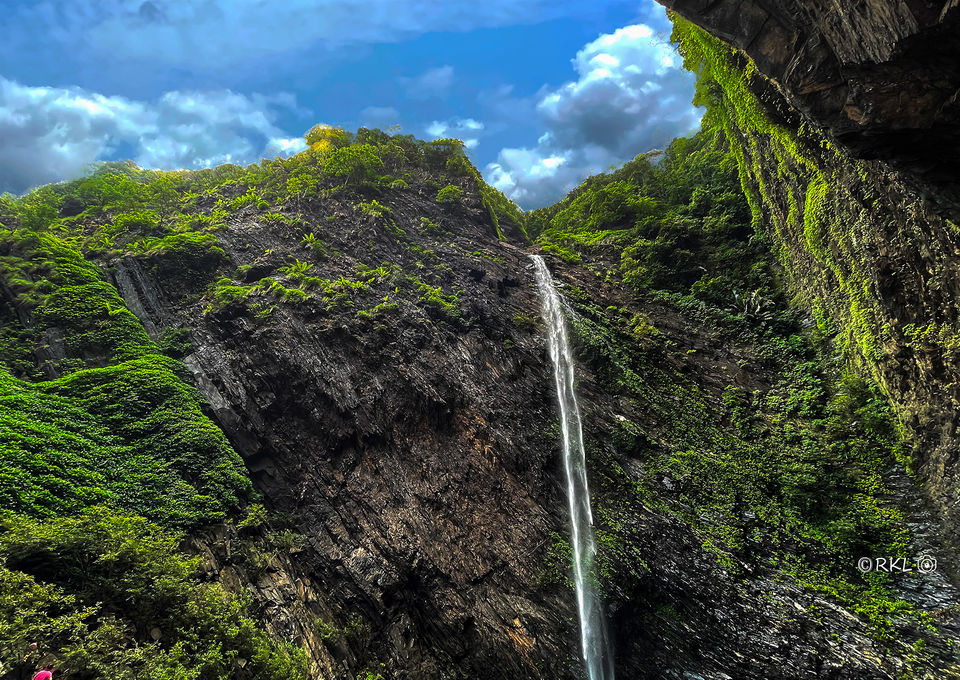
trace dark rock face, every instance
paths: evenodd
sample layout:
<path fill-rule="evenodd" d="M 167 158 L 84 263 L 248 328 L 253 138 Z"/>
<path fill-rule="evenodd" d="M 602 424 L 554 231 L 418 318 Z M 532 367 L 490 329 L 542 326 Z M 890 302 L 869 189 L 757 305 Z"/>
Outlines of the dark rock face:
<path fill-rule="evenodd" d="M 356 276 L 356 263 L 401 262 L 406 272 L 419 269 L 409 253 L 432 263 L 445 291 L 459 291 L 456 313 L 396 295 L 397 281 L 379 280 L 346 305 L 292 304 L 255 291 L 241 304 L 211 305 L 163 274 L 165 268 L 128 255 L 112 262 L 113 281 L 129 306 L 156 336 L 173 326 L 188 329 L 194 348 L 185 360 L 219 424 L 242 455 L 269 507 L 291 517 L 308 542 L 302 551 L 276 557 L 258 583 L 229 567 L 231 536 L 214 534 L 195 539 L 211 573 L 255 597 L 270 628 L 300 643 L 311 655 L 314 677 L 353 679 L 363 669 L 398 678 L 576 678 L 581 676 L 574 594 L 562 583 L 543 585 L 545 562 L 555 538 L 567 532 L 551 373 L 538 320 L 539 304 L 526 253 L 497 239 L 475 196 L 450 209 L 412 191 L 383 197 L 404 236 L 376 217 L 358 215 L 346 198 L 318 201 L 305 211 L 305 223 L 322 225 L 328 256 L 310 272 L 329 279 Z M 703 538 L 679 519 L 644 506 L 630 507 L 630 519 L 619 531 L 645 563 L 632 588 L 608 595 L 620 678 L 887 678 L 904 667 L 907 648 L 897 641 L 889 654 L 871 637 L 866 623 L 773 570 L 733 574 L 704 549 Z M 665 360 L 692 376 L 713 402 L 731 378 L 755 388 L 759 379 L 736 368 L 750 357 L 750 348 L 712 346 L 697 325 L 661 308 L 645 310 L 677 347 Z M 257 279 L 296 259 L 316 259 L 290 225 L 263 224 L 248 210 L 215 234 L 238 278 Z M 581 403 L 590 437 L 609 454 L 618 414 L 655 431 L 656 415 L 605 390 L 587 366 L 578 369 Z M 600 309 L 616 303 L 639 313 L 636 297 L 584 268 L 550 261 L 562 290 L 583 290 Z M 640 460 L 621 459 L 628 476 L 643 477 Z M 398 306 L 364 315 L 386 295 Z M 613 506 L 624 501 L 611 492 L 602 502 Z"/>
<path fill-rule="evenodd" d="M 246 461 L 256 484 L 274 510 L 292 514 L 310 545 L 293 561 L 299 573 L 313 584 L 308 610 L 331 627 L 345 629 L 356 616 L 366 639 L 354 646 L 333 644 L 336 663 L 314 656 L 318 676 L 351 678 L 370 661 L 381 661 L 413 678 L 465 677 L 566 677 L 574 631 L 567 623 L 573 606 L 556 595 L 533 599 L 530 592 L 549 531 L 558 528 L 562 496 L 553 474 L 552 447 L 542 432 L 553 418 L 549 376 L 537 334 L 512 328 L 511 317 L 537 311 L 536 293 L 527 279 L 525 254 L 491 238 L 482 212 L 467 206 L 460 216 L 440 215 L 431 199 L 389 202 L 401 226 L 413 232 L 421 216 L 431 215 L 447 232 L 448 285 L 470 290 L 461 300 L 461 311 L 476 320 L 469 333 L 404 299 L 385 317 L 362 317 L 352 306 L 336 313 L 279 303 L 265 322 L 237 306 L 204 313 L 204 303 L 182 304 L 177 293 L 135 259 L 118 261 L 114 277 L 119 290 L 151 331 L 186 325 L 196 350 L 185 359 L 219 423 Z M 269 273 L 293 256 L 308 259 L 309 250 L 294 238 L 249 221 L 220 233 L 219 240 L 233 260 Z M 344 254 L 313 271 L 326 277 L 353 276 L 353 255 L 367 262 L 402 261 L 382 226 L 337 212 L 344 207 L 333 201 L 322 210 L 337 215 Z M 351 241 L 350 229 L 378 232 L 371 251 Z M 373 303 L 394 288 L 385 284 Z"/>
<path fill-rule="evenodd" d="M 883 158 L 943 185 L 957 187 L 953 161 L 960 147 L 960 59 L 960 12 L 957 1 L 873 0 L 855 3 L 818 0 L 757 0 L 743 1 L 661 0 L 661 3 L 751 56 L 762 74 L 773 80 L 790 104 L 862 158 Z"/>

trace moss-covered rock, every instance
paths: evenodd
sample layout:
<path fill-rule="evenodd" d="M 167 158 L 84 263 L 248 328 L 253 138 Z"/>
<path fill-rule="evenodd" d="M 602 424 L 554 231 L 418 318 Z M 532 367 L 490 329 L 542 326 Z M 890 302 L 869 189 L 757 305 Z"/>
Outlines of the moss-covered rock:
<path fill-rule="evenodd" d="M 950 202 L 938 202 L 935 188 L 931 193 L 882 162 L 858 160 L 828 140 L 824 132 L 787 106 L 775 89 L 759 75 L 748 58 L 691 24 L 677 18 L 674 39 L 678 41 L 687 66 L 699 74 L 697 102 L 708 106 L 708 119 L 722 125 L 738 158 L 745 187 L 756 221 L 768 232 L 797 299 L 816 316 L 818 323 L 834 325 L 844 355 L 881 386 L 894 405 L 910 444 L 902 461 L 925 481 L 930 498 L 941 508 L 946 546 L 958 546 L 960 521 L 954 499 L 960 491 L 960 471 L 952 461 L 956 440 L 953 430 L 955 407 L 960 401 L 955 333 L 960 324 L 954 293 L 958 285 L 952 264 L 960 251 L 960 234 L 950 217 Z"/>

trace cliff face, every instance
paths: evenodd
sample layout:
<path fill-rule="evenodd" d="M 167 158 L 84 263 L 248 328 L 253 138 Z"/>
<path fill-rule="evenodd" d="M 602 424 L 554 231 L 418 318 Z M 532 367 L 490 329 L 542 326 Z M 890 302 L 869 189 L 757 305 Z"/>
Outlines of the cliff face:
<path fill-rule="evenodd" d="M 836 348 L 866 344 L 865 336 L 840 332 L 818 311 L 819 325 L 788 308 L 772 268 L 768 246 L 750 235 L 750 216 L 727 145 L 715 130 L 678 142 L 656 168 L 642 159 L 586 188 L 554 215 L 538 247 L 529 245 L 509 209 L 454 149 L 366 131 L 366 140 L 267 164 L 182 175 L 123 168 L 32 195 L 0 216 L 0 324 L 3 461 L 30 474 L 0 477 L 17 521 L 0 523 L 0 614 L 22 610 L 23 583 L 36 583 L 72 606 L 102 607 L 91 625 L 119 620 L 117 637 L 93 660 L 74 650 L 61 667 L 65 679 L 129 672 L 130 659 L 168 658 L 230 678 L 577 678 L 581 671 L 555 398 L 527 249 L 542 248 L 568 306 L 599 548 L 597 579 L 611 618 L 618 675 L 631 678 L 880 678 L 956 674 L 957 594 L 942 574 L 862 574 L 855 564 L 864 555 L 917 556 L 933 548 L 930 520 L 895 460 L 900 441 L 887 405 L 868 382 L 844 371 Z M 151 557 L 174 552 L 179 539 L 159 529 L 187 528 L 181 549 L 202 559 L 202 579 L 173 559 L 186 594 L 129 612 L 122 604 L 157 590 L 152 560 L 129 560 L 145 577 L 116 583 L 115 550 L 87 536 L 89 522 L 141 526 L 158 547 Z M 219 587 L 250 596 L 249 611 L 274 639 L 237 642 L 209 620 L 199 634 L 177 616 L 205 611 Z M 68 642 L 29 622 L 0 636 L 0 663 L 17 657 L 29 636 L 61 655 Z M 93 504 L 140 514 L 160 527 L 95 511 L 94 520 L 67 520 Z M 224 660 L 206 648 L 212 630 L 226 639 Z M 88 564 L 107 564 L 91 589 Z M 39 475 L 58 495 L 28 486 Z M 72 569 L 50 573 L 54 558 Z"/>
<path fill-rule="evenodd" d="M 387 658 L 414 677 L 435 677 L 458 670 L 524 678 L 532 673 L 529 629 L 536 629 L 542 646 L 565 648 L 566 632 L 558 613 L 568 609 L 557 597 L 533 603 L 527 590 L 537 574 L 537 557 L 556 519 L 550 501 L 556 492 L 545 431 L 551 420 L 549 382 L 535 333 L 518 331 L 511 319 L 536 313 L 537 301 L 525 278 L 525 255 L 498 242 L 485 213 L 473 207 L 444 212 L 434 201 L 398 193 L 387 201 L 390 217 L 356 214 L 351 201 L 329 200 L 309 216 L 327 253 L 309 274 L 342 285 L 324 302 L 287 303 L 266 292 L 211 310 L 208 298 L 184 306 L 165 280 L 150 273 L 146 262 L 127 259 L 116 262 L 114 276 L 121 294 L 157 328 L 187 327 L 195 349 L 184 358 L 219 422 L 246 461 L 256 485 L 275 511 L 293 514 L 309 543 L 297 566 L 311 580 L 317 620 L 343 631 L 355 617 L 365 632 L 350 645 L 331 640 L 351 667 Z M 217 235 L 230 260 L 256 281 L 294 259 L 314 262 L 321 246 L 300 242 L 310 227 L 263 228 L 255 212 Z M 439 286 L 405 280 L 405 272 L 419 271 L 442 280 Z M 434 229 L 441 248 L 411 253 L 410 243 L 427 245 Z M 551 661 L 537 654 L 537 663 L 563 663 L 563 653 Z M 371 271 L 357 275 L 362 263 L 371 263 Z"/>
<path fill-rule="evenodd" d="M 926 2 L 906 0 L 841 3 L 818 0 L 767 0 L 704 2 L 685 0 L 665 0 L 661 3 L 747 54 L 792 106 L 859 158 L 881 158 L 956 192 L 956 174 L 950 159 L 956 156 L 960 142 L 957 93 L 960 89 L 960 65 L 958 61 L 960 12 L 955 1 Z"/>
<path fill-rule="evenodd" d="M 264 615 L 274 629 L 309 649 L 316 677 L 352 678 L 360 668 L 389 677 L 552 678 L 579 676 L 576 611 L 567 572 L 565 501 L 552 385 L 530 265 L 524 251 L 500 240 L 472 182 L 462 179 L 463 199 L 438 205 L 428 184 L 378 194 L 379 214 L 358 209 L 363 197 L 350 191 L 304 202 L 286 221 L 264 219 L 264 210 L 244 207 L 215 236 L 225 255 L 214 294 L 195 295 L 172 254 L 127 255 L 105 263 L 121 296 L 158 338 L 170 328 L 186 329 L 192 346 L 183 358 L 218 422 L 241 455 L 271 510 L 291 517 L 307 544 L 288 559 L 273 562 L 253 593 L 285 592 L 282 605 L 266 597 Z M 673 462 L 674 451 L 696 448 L 737 459 L 753 435 L 725 429 L 724 387 L 774 393 L 778 368 L 758 356 L 752 339 L 735 339 L 707 316 L 630 292 L 602 259 L 591 270 L 554 259 L 550 262 L 573 305 L 573 330 L 581 362 L 578 387 L 588 433 L 605 591 L 613 623 L 619 673 L 641 679 L 694 671 L 706 677 L 789 678 L 831 670 L 840 678 L 882 677 L 899 669 L 948 667 L 950 657 L 932 637 L 924 657 L 910 658 L 911 644 L 925 636 L 910 619 L 897 619 L 894 640 L 881 643 L 870 623 L 847 619 L 846 610 L 766 562 L 782 551 L 775 530 L 738 499 L 731 510 L 692 506 L 693 499 L 718 493 Z M 939 611 L 943 602 L 902 592 L 923 611 Z M 231 582 L 238 578 L 221 556 L 212 569 Z M 895 650 L 886 661 L 874 661 L 880 644 Z M 277 283 L 232 294 L 268 276 Z M 312 293 L 304 300 L 287 293 L 294 284 Z M 755 536 L 739 549 L 729 534 Z M 652 337 L 634 330 L 646 318 Z"/>
<path fill-rule="evenodd" d="M 743 184 L 754 211 L 755 223 L 767 233 L 802 305 L 811 311 L 821 326 L 841 329 L 848 356 L 878 381 L 896 405 L 914 449 L 907 464 L 916 470 L 941 516 L 947 557 L 958 544 L 957 500 L 960 496 L 957 459 L 958 358 L 957 266 L 960 253 L 954 169 L 946 167 L 941 151 L 953 148 L 957 118 L 952 112 L 956 59 L 945 59 L 942 49 L 956 50 L 954 35 L 937 38 L 958 16 L 951 2 L 945 7 L 861 3 L 857 9 L 828 11 L 811 2 L 779 13 L 761 3 L 713 3 L 706 10 L 677 2 L 678 9 L 745 50 L 756 62 L 681 20 L 677 33 L 689 63 L 701 73 L 698 96 L 725 130 L 738 152 Z M 772 32 L 730 23 L 734 5 L 748 15 L 770 11 L 769 24 L 780 27 Z"/>

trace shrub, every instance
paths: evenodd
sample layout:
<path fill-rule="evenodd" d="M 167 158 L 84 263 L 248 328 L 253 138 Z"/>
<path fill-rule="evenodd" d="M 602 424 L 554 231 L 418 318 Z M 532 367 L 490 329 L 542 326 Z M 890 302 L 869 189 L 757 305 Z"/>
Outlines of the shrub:
<path fill-rule="evenodd" d="M 150 233 L 156 230 L 159 224 L 159 219 L 155 211 L 143 210 L 121 214 L 114 218 L 112 227 L 108 228 L 111 235 Z"/>
<path fill-rule="evenodd" d="M 262 504 L 253 504 L 248 507 L 246 516 L 237 525 L 238 529 L 244 530 L 246 529 L 255 530 L 260 528 L 266 524 L 267 520 L 267 512 L 265 508 Z"/>
<path fill-rule="evenodd" d="M 463 190 L 455 185 L 449 184 L 438 191 L 436 201 L 440 203 L 450 203 L 459 202 L 463 194 Z"/>
<path fill-rule="evenodd" d="M 375 147 L 368 144 L 359 144 L 337 149 L 329 154 L 323 161 L 323 170 L 331 175 L 345 177 L 344 185 L 370 180 L 376 177 L 376 173 L 383 168 L 383 163 L 377 154 Z"/>
<path fill-rule="evenodd" d="M 313 175 L 307 172 L 301 171 L 297 171 L 291 177 L 287 179 L 285 187 L 287 194 L 301 200 L 305 198 L 308 194 L 312 194 L 316 189 L 318 182 L 317 178 Z"/>
<path fill-rule="evenodd" d="M 439 313 L 441 317 L 449 321 L 458 323 L 462 321 L 460 313 L 459 302 L 458 298 L 454 295 L 448 295 L 444 293 L 441 288 L 430 285 L 422 281 L 415 279 L 413 281 L 417 287 L 419 292 L 419 300 L 424 303 L 428 309 Z"/>
<path fill-rule="evenodd" d="M 291 277 L 296 278 L 307 274 L 314 266 L 312 263 L 305 262 L 298 259 L 295 259 L 294 263 L 280 268 L 281 271 Z"/>
<path fill-rule="evenodd" d="M 253 291 L 253 286 L 249 286 L 235 285 L 231 279 L 227 278 L 222 278 L 215 285 L 212 302 L 204 311 L 204 313 L 216 312 L 229 307 L 244 303 L 247 298 Z"/>
<path fill-rule="evenodd" d="M 317 618 L 314 622 L 314 628 L 319 636 L 323 641 L 332 643 L 342 641 L 342 630 L 335 626 L 328 623 L 321 618 Z"/>
<path fill-rule="evenodd" d="M 321 154 L 325 154 L 349 145 L 353 139 L 353 135 L 342 128 L 323 124 L 318 124 L 311 128 L 305 135 L 305 140 L 313 152 Z"/>
<path fill-rule="evenodd" d="M 375 200 L 368 202 L 362 202 L 357 205 L 357 208 L 367 215 L 372 215 L 376 217 L 382 217 L 391 213 L 391 209 L 387 206 L 381 204 Z"/>
<path fill-rule="evenodd" d="M 281 224 L 289 223 L 291 221 L 281 213 L 275 212 L 268 212 L 260 216 L 261 220 L 266 223 Z"/>
<path fill-rule="evenodd" d="M 262 200 L 253 188 L 249 188 L 246 193 L 242 194 L 233 200 L 232 204 L 231 204 L 234 209 L 238 209 L 248 205 L 258 205 Z M 268 203 L 265 207 L 269 207 Z"/>
<path fill-rule="evenodd" d="M 465 156 L 459 155 L 455 155 L 448 159 L 446 163 L 446 172 L 452 176 L 467 176 L 473 173 L 473 168 Z"/>

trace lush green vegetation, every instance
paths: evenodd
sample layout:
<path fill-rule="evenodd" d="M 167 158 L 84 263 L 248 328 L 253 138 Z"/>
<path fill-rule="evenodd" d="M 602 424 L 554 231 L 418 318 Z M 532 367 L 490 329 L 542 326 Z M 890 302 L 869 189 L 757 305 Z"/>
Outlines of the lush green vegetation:
<path fill-rule="evenodd" d="M 767 249 L 762 236 L 750 227 L 749 209 L 737 180 L 737 164 L 721 131 L 711 127 L 690 138 L 679 138 L 657 159 L 642 155 L 613 172 L 592 176 L 556 205 L 529 213 L 528 232 L 537 235 L 545 250 L 554 252 L 571 262 L 590 256 L 596 267 L 618 270 L 623 280 L 641 290 L 655 289 L 694 294 L 697 298 L 721 306 L 738 306 L 743 298 L 756 292 L 766 298 L 773 295 L 773 276 L 765 256 Z"/>
<path fill-rule="evenodd" d="M 497 232 L 500 221 L 509 220 L 521 228 L 522 216 L 518 208 L 485 182 L 466 157 L 462 142 L 454 139 L 423 141 L 410 136 L 363 128 L 354 133 L 319 125 L 306 134 L 311 148 L 292 157 L 267 160 L 245 167 L 227 164 L 211 169 L 192 172 L 145 171 L 128 162 L 103 163 L 86 178 L 38 189 L 23 197 L 4 196 L 0 204 L 0 226 L 23 232 L 47 233 L 72 239 L 82 252 L 109 253 L 124 250 L 151 255 L 180 252 L 194 258 L 208 255 L 213 243 L 190 233 L 215 231 L 238 214 L 253 211 L 266 220 L 284 220 L 284 213 L 308 202 L 346 192 L 356 192 L 374 199 L 408 187 L 413 180 L 437 182 L 436 177 L 456 181 L 443 188 L 445 197 L 457 198 L 459 192 L 474 190 L 489 211 Z"/>
<path fill-rule="evenodd" d="M 683 56 L 685 67 L 697 73 L 695 104 L 707 107 L 705 120 L 723 130 L 739 167 L 741 186 L 751 208 L 754 224 L 759 228 L 762 223 L 770 229 L 777 259 L 800 286 L 812 289 L 807 296 L 837 321 L 837 340 L 848 357 L 879 379 L 878 363 L 882 356 L 883 336 L 891 330 L 883 326 L 871 276 L 860 266 L 864 256 L 850 223 L 860 220 L 863 212 L 875 207 L 867 201 L 868 191 L 863 192 L 842 181 L 834 163 L 839 160 L 841 167 L 855 167 L 862 176 L 864 171 L 854 159 L 846 158 L 827 140 L 805 126 L 798 129 L 785 125 L 770 113 L 759 93 L 763 86 L 754 64 L 744 55 L 676 15 L 672 38 Z"/>
<path fill-rule="evenodd" d="M 602 493 L 598 513 L 610 588 L 617 588 L 637 577 L 625 533 L 631 511 L 652 504 L 690 523 L 724 568 L 735 573 L 758 568 L 790 573 L 807 586 L 830 595 L 869 619 L 880 639 L 892 634 L 898 617 L 911 609 L 888 589 L 884 574 L 862 575 L 855 564 L 862 555 L 906 556 L 907 534 L 903 515 L 888 502 L 890 493 L 882 477 L 894 462 L 900 441 L 889 406 L 871 385 L 846 372 L 829 339 L 818 334 L 773 331 L 759 322 L 716 312 L 691 296 L 663 299 L 702 315 L 703 324 L 731 343 L 745 343 L 751 333 L 760 355 L 758 370 L 774 379 L 768 387 L 751 392 L 730 383 L 717 406 L 703 389 L 663 358 L 670 350 L 659 337 L 648 333 L 637 343 L 634 319 L 580 303 L 581 316 L 574 324 L 579 354 L 595 367 L 610 392 L 635 400 L 650 422 L 621 421 L 613 442 L 621 454 L 644 459 L 647 477 L 641 485 L 627 478 L 618 464 L 594 451 L 592 462 L 600 472 Z M 668 492 L 660 482 L 671 479 Z"/>
<path fill-rule="evenodd" d="M 307 663 L 303 651 L 270 640 L 248 613 L 246 601 L 225 592 L 220 585 L 201 580 L 199 559 L 184 556 L 178 549 L 181 537 L 139 517 L 116 513 L 103 508 L 92 508 L 78 515 L 40 522 L 24 516 L 8 516 L 0 525 L 0 661 L 22 664 L 28 672 L 44 655 L 56 657 L 60 673 L 72 678 L 255 678 L 286 680 L 307 677 Z M 27 654 L 28 644 L 36 642 L 40 650 Z"/>
<path fill-rule="evenodd" d="M 236 666 L 238 658 L 259 677 L 306 677 L 303 654 L 268 640 L 245 612 L 246 605 L 217 586 L 200 582 L 196 561 L 179 555 L 180 534 L 167 532 L 225 519 L 247 501 L 253 491 L 242 462 L 219 429 L 202 413 L 202 396 L 185 381 L 186 367 L 161 352 L 185 353 L 190 343 L 172 328 L 155 345 L 89 254 L 119 244 L 162 275 L 187 288 L 198 285 L 197 273 L 215 267 L 225 256 L 210 234 L 187 232 L 155 235 L 176 218 L 163 191 L 169 177 L 160 178 L 156 186 L 135 183 L 123 170 L 76 182 L 68 193 L 62 186 L 44 188 L 16 201 L 4 201 L 3 219 L 11 228 L 0 231 L 0 279 L 6 292 L 0 305 L 0 420 L 0 561 L 0 664 L 39 662 L 25 653 L 29 642 L 36 642 L 43 654 L 54 655 L 68 677 L 253 677 Z M 83 199 L 96 230 L 60 215 L 75 209 Z M 150 211 L 139 210 L 130 192 L 140 192 L 154 203 Z M 113 216 L 112 224 L 102 221 L 108 210 L 130 210 Z"/>
<path fill-rule="evenodd" d="M 184 366 L 162 354 L 110 283 L 103 280 L 100 269 L 83 258 L 73 241 L 45 232 L 5 232 L 0 241 L 0 274 L 16 297 L 7 301 L 0 335 L 7 372 L 0 372 L 0 450 L 4 471 L 0 476 L 3 504 L 0 510 L 55 517 L 100 502 L 137 512 L 169 526 L 187 526 L 224 517 L 251 493 L 241 462 L 219 430 L 201 412 L 201 396 L 183 380 Z M 32 313 L 33 325 L 10 323 L 18 314 Z M 166 247 L 176 250 L 183 242 L 176 239 Z M 202 249 L 209 250 L 210 244 L 200 239 Z M 41 380 L 52 373 L 63 377 Z M 51 349 L 51 338 L 61 341 Z"/>
<path fill-rule="evenodd" d="M 241 462 L 219 429 L 202 414 L 200 395 L 177 376 L 175 360 L 155 355 L 148 355 L 110 367 L 82 370 L 60 379 L 33 384 L 0 373 L 0 451 L 5 465 L 0 480 L 4 510 L 44 517 L 72 513 L 86 506 L 104 503 L 136 512 L 168 526 L 191 526 L 221 518 L 238 506 L 252 492 Z"/>
<path fill-rule="evenodd" d="M 33 324 L 4 324 L 0 331 L 0 343 L 7 350 L 1 358 L 10 370 L 23 377 L 38 378 L 50 369 L 62 374 L 88 363 L 103 365 L 136 358 L 155 350 L 137 318 L 127 310 L 115 288 L 104 280 L 101 271 L 83 257 L 72 241 L 47 232 L 1 230 L 0 235 L 0 274 L 14 297 L 5 301 L 6 315 L 33 313 Z M 64 357 L 47 359 L 53 366 L 38 365 L 28 357 L 36 345 L 50 341 L 46 336 L 48 328 L 62 334 Z M 75 361 L 81 354 L 87 361 Z"/>

